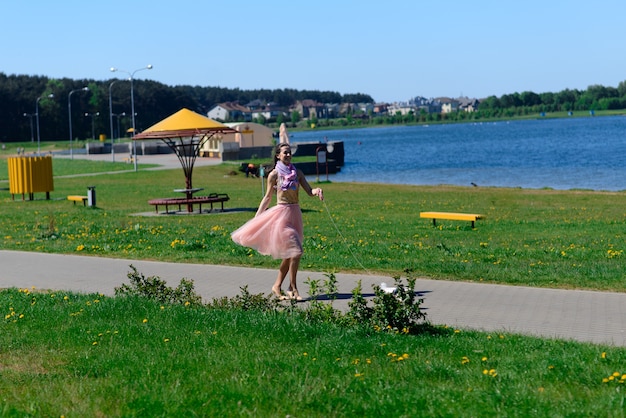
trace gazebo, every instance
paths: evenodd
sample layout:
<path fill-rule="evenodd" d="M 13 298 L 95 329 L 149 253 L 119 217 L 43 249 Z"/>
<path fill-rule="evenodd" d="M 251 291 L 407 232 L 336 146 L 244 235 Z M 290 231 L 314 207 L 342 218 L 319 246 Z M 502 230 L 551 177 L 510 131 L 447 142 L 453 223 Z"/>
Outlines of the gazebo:
<path fill-rule="evenodd" d="M 193 169 L 203 143 L 207 141 L 217 134 L 236 133 L 233 129 L 188 109 L 184 108 L 134 136 L 134 140 L 159 139 L 169 146 L 179 159 L 185 175 L 185 189 L 176 190 L 185 193 L 185 198 L 160 199 L 158 203 L 149 202 L 156 205 L 158 211 L 158 204 L 165 204 L 167 212 L 167 204 L 186 204 L 189 212 L 193 212 L 193 203 L 211 203 L 208 196 L 203 198 L 193 196 L 193 194 L 201 189 L 194 189 L 192 179 Z"/>

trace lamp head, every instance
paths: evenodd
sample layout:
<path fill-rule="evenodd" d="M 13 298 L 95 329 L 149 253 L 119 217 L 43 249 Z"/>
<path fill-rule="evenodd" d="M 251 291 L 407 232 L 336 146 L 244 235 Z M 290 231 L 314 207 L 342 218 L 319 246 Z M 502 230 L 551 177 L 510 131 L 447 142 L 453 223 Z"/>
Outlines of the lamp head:
<path fill-rule="evenodd" d="M 89 88 L 86 86 L 81 90 L 85 91 L 89 91 Z"/>
<path fill-rule="evenodd" d="M 152 69 L 153 67 L 151 64 L 147 65 L 146 69 L 147 68 L 148 69 Z"/>
<path fill-rule="evenodd" d="M 111 72 L 115 72 L 119 70 L 118 69 L 114 67 L 111 67 L 110 70 Z"/>

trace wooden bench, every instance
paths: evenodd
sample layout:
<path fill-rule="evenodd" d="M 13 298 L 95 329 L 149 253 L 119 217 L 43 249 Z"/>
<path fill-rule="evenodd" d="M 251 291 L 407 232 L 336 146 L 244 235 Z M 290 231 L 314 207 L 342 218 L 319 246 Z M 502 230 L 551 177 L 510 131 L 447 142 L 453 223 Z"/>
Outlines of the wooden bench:
<path fill-rule="evenodd" d="M 229 201 L 229 196 L 226 194 L 213 193 L 206 196 L 195 196 L 191 198 L 169 198 L 153 199 L 148 201 L 149 205 L 154 205 L 157 213 L 160 205 L 165 207 L 165 211 L 167 214 L 169 206 L 178 206 L 178 210 L 181 210 L 182 205 L 188 205 L 188 212 L 192 212 L 193 205 L 198 205 L 200 213 L 202 210 L 202 204 L 210 204 L 211 210 L 213 212 L 213 204 L 217 203 L 221 203 L 221 211 L 224 211 L 224 202 Z"/>
<path fill-rule="evenodd" d="M 439 219 L 452 220 L 471 221 L 471 227 L 474 228 L 475 222 L 476 220 L 484 218 L 483 215 L 477 214 L 457 213 L 443 212 L 421 212 L 420 215 L 421 218 L 432 218 L 434 227 L 436 224 L 436 220 Z"/>
<path fill-rule="evenodd" d="M 87 196 L 75 195 L 69 195 L 66 200 L 73 201 L 73 202 L 75 206 L 76 202 L 82 202 L 85 207 L 87 202 L 88 198 Z"/>

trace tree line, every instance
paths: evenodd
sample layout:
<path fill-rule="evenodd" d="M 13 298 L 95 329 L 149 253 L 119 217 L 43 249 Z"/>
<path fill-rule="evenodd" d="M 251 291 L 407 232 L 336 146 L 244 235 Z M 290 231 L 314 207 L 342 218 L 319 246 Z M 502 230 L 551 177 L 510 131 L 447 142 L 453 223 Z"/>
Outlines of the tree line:
<path fill-rule="evenodd" d="M 131 112 L 130 82 L 125 79 L 93 80 L 53 79 L 41 76 L 11 75 L 0 73 L 0 142 L 37 140 L 37 112 L 39 115 L 40 141 L 69 140 L 70 127 L 69 123 L 71 110 L 72 139 L 89 139 L 103 134 L 111 138 L 110 97 L 113 117 L 113 135 L 117 138 L 127 136 L 126 131 L 132 127 Z M 181 85 L 169 86 L 155 81 L 133 79 L 135 119 L 137 132 L 145 129 L 184 107 L 205 115 L 215 104 L 226 102 L 238 102 L 243 105 L 258 99 L 275 103 L 279 106 L 287 108 L 299 100 L 311 99 L 323 103 L 374 102 L 367 94 L 341 94 L 337 92 L 288 89 L 263 89 L 249 90 Z M 85 86 L 89 91 L 82 91 Z"/>
<path fill-rule="evenodd" d="M 130 81 L 124 79 L 94 80 L 53 79 L 42 76 L 9 75 L 0 72 L 0 142 L 37 140 L 37 124 L 40 130 L 39 135 L 42 141 L 68 140 L 70 129 L 74 139 L 88 139 L 101 134 L 111 137 L 110 98 L 113 117 L 113 134 L 115 138 L 127 136 L 126 132 L 132 126 L 131 115 Z M 475 112 L 461 112 L 429 114 L 423 110 L 405 115 L 379 115 L 353 112 L 336 119 L 312 120 L 319 126 L 344 126 L 370 124 L 378 125 L 444 121 L 458 121 L 521 116 L 541 113 L 582 110 L 607 110 L 626 109 L 626 81 L 622 81 L 616 88 L 592 84 L 586 90 L 568 89 L 555 93 L 536 93 L 528 91 L 484 98 Z M 265 89 L 247 90 L 183 85 L 171 86 L 150 80 L 133 80 L 136 129 L 141 131 L 184 107 L 205 115 L 216 103 L 237 102 L 244 105 L 258 99 L 274 103 L 286 109 L 299 100 L 311 99 L 321 103 L 375 103 L 371 96 L 361 93 L 343 95 L 337 92 L 288 89 Z M 72 127 L 68 126 L 70 110 Z M 39 114 L 39 124 L 35 113 Z"/>

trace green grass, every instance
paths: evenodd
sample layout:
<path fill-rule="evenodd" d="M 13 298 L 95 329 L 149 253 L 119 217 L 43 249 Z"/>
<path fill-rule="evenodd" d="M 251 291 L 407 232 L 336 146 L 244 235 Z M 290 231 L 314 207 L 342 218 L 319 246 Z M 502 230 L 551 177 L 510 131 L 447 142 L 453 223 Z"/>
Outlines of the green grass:
<path fill-rule="evenodd" d="M 623 414 L 626 349 L 518 336 L 439 329 L 419 335 L 399 335 L 306 321 L 296 314 L 227 310 L 159 304 L 145 299 L 9 290 L 0 291 L 0 416 L 394 416 L 607 416 Z M 626 220 L 626 192 L 604 192 L 324 183 L 326 203 L 302 196 L 306 240 L 302 268 L 321 271 L 374 272 L 396 276 L 405 269 L 433 278 L 554 287 L 624 291 L 624 239 Z M 33 201 L 12 200 L 8 191 L 0 191 L 0 244 L 5 249 L 182 262 L 226 264 L 277 268 L 277 262 L 231 243 L 230 233 L 253 216 L 261 197 L 261 180 L 233 174 L 233 164 L 194 169 L 194 185 L 209 192 L 227 192 L 231 198 L 226 207 L 246 210 L 197 216 L 140 216 L 153 211 L 146 200 L 169 196 L 184 183 L 182 169 L 134 172 L 119 162 L 120 173 L 82 177 L 59 177 L 82 172 L 115 171 L 78 160 L 53 160 L 55 189 L 49 201 L 38 193 Z M 487 216 L 472 229 L 468 222 L 440 221 L 437 228 L 418 214 L 425 210 L 478 212 Z M 80 193 L 96 185 L 98 208 L 86 208 L 64 200 L 67 195 Z"/>
<path fill-rule="evenodd" d="M 490 282 L 546 287 L 626 291 L 623 268 L 625 258 L 626 192 L 567 191 L 439 186 L 420 186 L 329 183 L 324 185 L 326 202 L 301 196 L 305 229 L 305 251 L 301 268 L 322 271 L 361 272 L 368 271 L 392 275 L 409 268 L 418 274 L 439 279 Z M 232 199 L 225 206 L 236 211 L 199 216 L 138 216 L 155 210 L 146 202 L 150 199 L 175 195 L 172 190 L 185 186 L 182 169 L 132 172 L 125 163 L 116 163 L 125 170 L 119 174 L 55 178 L 51 201 L 38 194 L 33 201 L 12 200 L 8 191 L 0 192 L 0 243 L 4 249 L 185 262 L 253 266 L 275 268 L 277 262 L 231 242 L 230 233 L 253 216 L 261 197 L 261 181 L 236 172 L 231 164 L 194 168 L 193 184 L 207 192 L 228 193 Z M 469 222 L 441 221 L 433 228 L 431 220 L 419 218 L 419 212 L 427 210 L 481 213 L 487 217 L 471 229 Z M 96 186 L 97 209 L 73 205 L 65 199 L 67 195 L 86 193 L 87 186 Z M 81 170 L 86 161 L 53 159 L 53 168 L 66 165 L 64 172 Z"/>
<path fill-rule="evenodd" d="M 305 321 L 291 312 L 260 312 L 166 305 L 140 298 L 34 292 L 29 289 L 0 291 L 0 399 L 0 415 L 12 417 L 37 416 L 317 416 L 321 417 L 374 416 L 619 416 L 623 411 L 626 349 L 501 334 L 490 334 L 444 329 L 418 335 L 371 333 L 366 330 Z"/>

